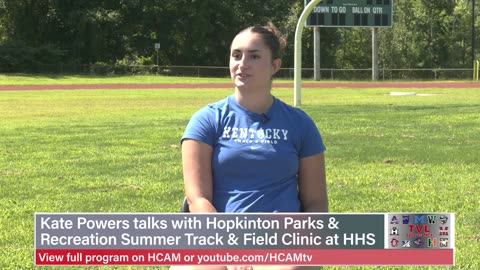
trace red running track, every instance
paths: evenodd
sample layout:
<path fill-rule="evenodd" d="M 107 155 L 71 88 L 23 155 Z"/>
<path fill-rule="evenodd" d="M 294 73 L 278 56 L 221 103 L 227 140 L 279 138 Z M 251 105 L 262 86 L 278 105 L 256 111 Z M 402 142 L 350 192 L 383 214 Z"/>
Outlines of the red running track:
<path fill-rule="evenodd" d="M 54 85 L 0 85 L 0 91 L 16 91 L 47 90 L 87 90 L 110 89 L 188 89 L 222 88 L 233 88 L 233 84 L 205 83 L 199 83 L 195 84 L 76 84 Z M 350 83 L 346 82 L 336 83 L 321 82 L 313 83 L 302 83 L 302 88 L 480 88 L 480 82 L 359 82 Z M 274 83 L 272 88 L 293 88 L 293 83 Z"/>

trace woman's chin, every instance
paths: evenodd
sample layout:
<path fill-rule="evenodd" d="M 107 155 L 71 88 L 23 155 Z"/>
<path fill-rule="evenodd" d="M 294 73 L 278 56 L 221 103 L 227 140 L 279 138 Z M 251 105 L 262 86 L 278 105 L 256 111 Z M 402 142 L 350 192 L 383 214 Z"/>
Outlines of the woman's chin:
<path fill-rule="evenodd" d="M 248 84 L 243 81 L 239 80 L 235 80 L 234 83 L 235 87 L 238 89 L 245 89 L 247 88 Z"/>

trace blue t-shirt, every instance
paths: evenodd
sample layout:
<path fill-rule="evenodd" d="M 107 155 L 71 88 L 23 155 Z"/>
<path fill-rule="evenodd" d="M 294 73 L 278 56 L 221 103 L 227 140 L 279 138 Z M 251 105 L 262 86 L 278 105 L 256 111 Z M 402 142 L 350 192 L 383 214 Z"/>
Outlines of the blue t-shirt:
<path fill-rule="evenodd" d="M 301 110 L 288 105 L 276 98 L 266 114 L 260 114 L 249 111 L 237 103 L 235 97 L 231 95 L 196 112 L 188 123 L 182 139 L 194 139 L 210 145 L 213 149 L 212 164 L 213 186 L 213 204 L 218 212 L 300 212 L 300 202 L 298 194 L 298 181 L 299 159 L 323 152 L 325 148 L 320 134 L 316 126 L 309 116 Z"/>

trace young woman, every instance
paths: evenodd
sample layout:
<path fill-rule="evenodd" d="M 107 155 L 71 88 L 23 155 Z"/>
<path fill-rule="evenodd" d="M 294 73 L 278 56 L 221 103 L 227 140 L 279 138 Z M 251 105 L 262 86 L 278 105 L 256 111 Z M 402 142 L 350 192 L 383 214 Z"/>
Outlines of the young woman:
<path fill-rule="evenodd" d="M 207 106 L 195 113 L 189 122 L 182 138 L 182 157 L 185 189 L 190 211 L 200 213 L 217 212 L 328 212 L 328 206 L 325 173 L 324 151 L 325 147 L 317 127 L 308 115 L 299 109 L 290 106 L 273 96 L 271 92 L 272 78 L 282 65 L 281 57 L 285 47 L 285 40 L 274 25 L 270 23 L 265 26 L 250 27 L 238 33 L 231 44 L 230 57 L 230 73 L 235 89 L 234 94 Z M 282 267 L 255 267 L 253 269 L 301 269 L 290 266 Z M 236 267 L 236 269 L 252 269 L 248 267 Z"/>

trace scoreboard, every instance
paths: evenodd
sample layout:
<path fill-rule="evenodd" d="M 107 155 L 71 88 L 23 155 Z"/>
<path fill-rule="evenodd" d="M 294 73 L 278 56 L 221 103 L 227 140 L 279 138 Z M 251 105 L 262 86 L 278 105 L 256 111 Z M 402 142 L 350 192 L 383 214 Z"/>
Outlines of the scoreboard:
<path fill-rule="evenodd" d="M 313 10 L 307 19 L 306 26 L 335 27 L 392 27 L 393 0 L 322 0 Z M 305 0 L 305 7 L 311 0 Z"/>

